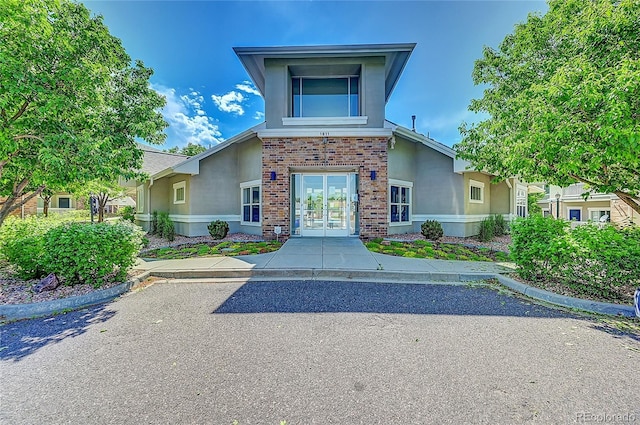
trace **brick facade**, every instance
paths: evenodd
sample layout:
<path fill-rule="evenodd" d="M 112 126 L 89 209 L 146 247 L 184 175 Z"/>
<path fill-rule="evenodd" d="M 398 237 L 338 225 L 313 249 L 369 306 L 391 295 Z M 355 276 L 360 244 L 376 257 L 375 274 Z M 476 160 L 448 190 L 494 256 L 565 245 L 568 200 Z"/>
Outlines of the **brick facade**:
<path fill-rule="evenodd" d="M 306 138 L 263 138 L 262 143 L 262 230 L 264 239 L 274 239 L 274 226 L 282 226 L 281 240 L 290 237 L 291 225 L 291 203 L 290 182 L 292 170 L 297 172 L 312 171 L 329 171 L 339 169 L 351 169 L 359 174 L 359 185 L 358 189 L 359 201 L 359 218 L 360 238 L 367 239 L 387 236 L 387 213 L 388 187 L 387 158 L 388 137 L 316 137 Z M 271 171 L 276 171 L 276 179 L 271 181 Z M 371 171 L 376 171 L 376 180 L 371 180 Z"/>
<path fill-rule="evenodd" d="M 38 197 L 36 196 L 27 201 L 23 206 L 16 209 L 8 215 L 12 216 L 21 217 L 25 217 L 31 215 L 37 215 L 37 207 Z M 0 198 L 0 200 L 6 200 L 6 198 Z"/>

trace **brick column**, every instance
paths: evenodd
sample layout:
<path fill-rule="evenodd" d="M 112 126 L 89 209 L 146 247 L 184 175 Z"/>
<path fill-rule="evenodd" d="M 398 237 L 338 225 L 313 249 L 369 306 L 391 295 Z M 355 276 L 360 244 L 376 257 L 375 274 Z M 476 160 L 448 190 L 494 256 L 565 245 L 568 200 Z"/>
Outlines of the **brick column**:
<path fill-rule="evenodd" d="M 263 138 L 262 150 L 262 229 L 264 238 L 270 240 L 275 238 L 273 231 L 275 226 L 282 226 L 282 239 L 287 239 L 290 235 L 291 202 L 290 179 L 291 170 L 326 172 L 341 168 L 356 170 L 359 175 L 359 214 L 360 238 L 365 239 L 387 236 L 388 175 L 387 170 L 387 137 L 360 138 L 354 137 L 330 138 L 312 137 L 310 138 Z M 372 170 L 376 172 L 375 180 L 370 179 Z M 275 180 L 271 180 L 271 172 L 276 172 Z"/>

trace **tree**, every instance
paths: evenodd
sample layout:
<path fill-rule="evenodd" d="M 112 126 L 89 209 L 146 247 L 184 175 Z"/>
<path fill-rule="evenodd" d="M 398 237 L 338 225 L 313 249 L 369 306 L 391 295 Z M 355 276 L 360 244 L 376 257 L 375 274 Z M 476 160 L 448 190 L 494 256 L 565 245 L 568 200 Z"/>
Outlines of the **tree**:
<path fill-rule="evenodd" d="M 0 160 L 0 211 L 0 225 L 8 214 L 42 192 L 45 187 L 61 188 L 97 179 L 109 181 L 115 177 L 134 178 L 141 166 L 143 152 L 136 147 L 137 137 L 151 143 L 162 143 L 165 137 L 163 130 L 167 125 L 159 111 L 165 102 L 163 97 L 150 88 L 148 81 L 153 72 L 138 60 L 133 64 L 118 39 L 110 35 L 100 16 L 91 17 L 85 6 L 66 0 L 4 0 L 0 5 Z"/>
<path fill-rule="evenodd" d="M 474 83 L 486 85 L 483 98 L 471 100 L 470 111 L 487 113 L 490 117 L 474 125 L 462 124 L 460 129 L 463 139 L 455 148 L 460 158 L 469 160 L 477 169 L 485 170 L 503 178 L 516 175 L 527 181 L 541 181 L 562 186 L 577 182 L 585 182 L 589 191 L 615 194 L 640 214 L 640 2 L 636 0 L 550 0 L 548 12 L 544 16 L 530 15 L 526 22 L 516 26 L 514 32 L 506 37 L 497 50 L 485 46 L 482 59 L 476 60 L 473 72 Z"/>
<path fill-rule="evenodd" d="M 194 156 L 198 154 L 207 150 L 207 148 L 199 144 L 190 142 L 187 145 L 181 148 L 175 146 L 165 151 L 171 153 L 175 153 L 188 156 Z"/>
<path fill-rule="evenodd" d="M 96 179 L 82 184 L 81 186 L 72 187 L 71 192 L 80 197 L 84 197 L 88 201 L 92 195 L 97 201 L 97 206 L 98 222 L 102 222 L 104 219 L 104 213 L 107 203 L 112 200 L 125 196 L 125 192 L 123 187 L 119 185 L 116 179 L 109 181 L 98 180 Z"/>

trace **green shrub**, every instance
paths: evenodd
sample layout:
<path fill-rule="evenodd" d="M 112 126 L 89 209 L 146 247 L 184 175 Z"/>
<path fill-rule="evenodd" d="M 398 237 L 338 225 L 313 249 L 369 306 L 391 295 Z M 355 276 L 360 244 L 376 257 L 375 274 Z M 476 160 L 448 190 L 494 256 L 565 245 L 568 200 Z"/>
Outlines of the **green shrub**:
<path fill-rule="evenodd" d="M 221 220 L 217 220 L 210 223 L 207 227 L 210 234 L 214 239 L 219 240 L 225 238 L 229 230 L 229 226 L 227 222 Z"/>
<path fill-rule="evenodd" d="M 479 227 L 478 239 L 483 242 L 487 242 L 492 240 L 495 234 L 495 223 L 494 218 L 490 216 L 482 220 Z"/>
<path fill-rule="evenodd" d="M 46 273 L 54 273 L 65 280 L 65 285 L 72 285 L 78 283 L 87 283 L 99 287 L 105 282 L 114 280 L 123 282 L 126 278 L 127 270 L 135 263 L 136 257 L 141 248 L 144 234 L 141 228 L 131 223 L 122 221 L 112 223 L 106 222 L 94 224 L 80 223 L 65 223 L 48 231 L 44 238 L 46 249 L 43 256 L 46 266 Z"/>
<path fill-rule="evenodd" d="M 557 267 L 569 259 L 565 235 L 569 227 L 569 223 L 565 221 L 537 215 L 526 218 L 517 218 L 511 227 L 512 246 L 510 250 L 513 261 L 517 264 L 519 273 L 523 277 L 527 279 L 542 278 L 548 278 L 550 269 Z"/>
<path fill-rule="evenodd" d="M 495 236 L 502 236 L 508 233 L 508 225 L 503 216 L 499 214 L 498 214 L 493 217 L 494 233 Z"/>
<path fill-rule="evenodd" d="M 135 211 L 134 207 L 128 205 L 121 208 L 118 212 L 118 213 L 123 219 L 133 223 L 135 222 Z"/>
<path fill-rule="evenodd" d="M 421 224 L 421 232 L 423 236 L 427 239 L 435 241 L 439 239 L 443 236 L 443 230 L 442 226 L 438 221 L 434 220 L 428 220 Z"/>
<path fill-rule="evenodd" d="M 63 222 L 58 214 L 48 218 L 42 217 L 30 216 L 23 219 L 16 217 L 8 217 L 0 227 L 0 255 L 11 264 L 14 265 L 19 276 L 26 279 L 41 277 L 46 274 L 45 263 L 42 257 L 45 246 L 44 236 L 51 229 L 59 225 Z"/>
<path fill-rule="evenodd" d="M 636 229 L 619 230 L 610 225 L 601 227 L 596 224 L 579 226 L 570 231 L 568 221 L 533 216 L 525 219 L 517 219 L 512 226 L 512 257 L 518 267 L 518 274 L 527 279 L 542 280 L 559 283 L 570 288 L 575 292 L 589 296 L 593 295 L 610 301 L 627 300 L 628 296 L 622 293 L 620 287 L 633 288 L 640 286 L 640 230 Z"/>
<path fill-rule="evenodd" d="M 161 237 L 170 241 L 173 241 L 175 238 L 175 227 L 173 221 L 169 217 L 169 212 L 161 212 L 157 214 L 157 229 L 156 233 Z"/>
<path fill-rule="evenodd" d="M 158 225 L 158 211 L 153 210 L 152 217 L 150 225 L 149 233 L 153 235 L 157 234 L 159 230 Z"/>

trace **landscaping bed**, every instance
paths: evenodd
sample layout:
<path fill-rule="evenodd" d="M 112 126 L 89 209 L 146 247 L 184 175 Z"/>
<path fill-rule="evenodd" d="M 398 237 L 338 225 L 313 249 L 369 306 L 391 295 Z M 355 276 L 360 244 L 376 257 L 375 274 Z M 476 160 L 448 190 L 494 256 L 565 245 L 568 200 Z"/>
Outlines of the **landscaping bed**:
<path fill-rule="evenodd" d="M 175 246 L 170 246 L 143 251 L 140 255 L 141 258 L 155 259 L 181 259 L 197 257 L 224 256 L 233 256 L 263 254 L 278 250 L 282 246 L 282 242 L 270 241 L 246 241 L 242 242 L 234 241 L 208 241 L 210 242 L 192 243 L 188 243 Z"/>
<path fill-rule="evenodd" d="M 379 238 L 368 242 L 365 244 L 368 249 L 373 252 L 390 255 L 411 258 L 421 258 L 451 260 L 468 261 L 484 261 L 488 262 L 495 261 L 509 261 L 509 253 L 502 251 L 493 249 L 491 247 L 457 243 L 447 243 L 439 241 L 428 241 L 423 238 L 415 240 L 384 240 Z"/>

